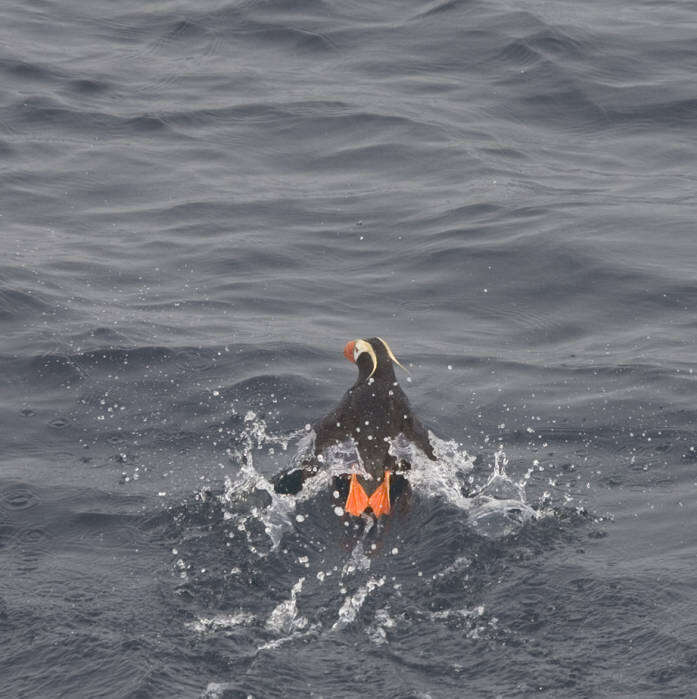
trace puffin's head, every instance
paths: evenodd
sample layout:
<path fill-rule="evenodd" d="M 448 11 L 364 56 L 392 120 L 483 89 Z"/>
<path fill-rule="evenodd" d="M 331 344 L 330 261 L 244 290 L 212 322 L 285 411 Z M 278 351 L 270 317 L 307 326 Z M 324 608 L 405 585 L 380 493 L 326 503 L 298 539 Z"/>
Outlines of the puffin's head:
<path fill-rule="evenodd" d="M 348 342 L 344 349 L 344 356 L 359 367 L 359 378 L 369 378 L 374 376 L 378 377 L 382 374 L 382 378 L 394 378 L 393 363 L 408 371 L 397 359 L 387 343 L 382 338 L 376 337 L 367 340 L 363 339 L 358 339 Z"/>

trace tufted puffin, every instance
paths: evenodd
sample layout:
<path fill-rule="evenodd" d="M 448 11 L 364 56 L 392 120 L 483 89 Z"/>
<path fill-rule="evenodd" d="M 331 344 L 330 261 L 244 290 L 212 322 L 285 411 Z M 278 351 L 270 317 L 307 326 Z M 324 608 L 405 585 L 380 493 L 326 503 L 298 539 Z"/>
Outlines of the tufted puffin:
<path fill-rule="evenodd" d="M 395 378 L 394 363 L 406 370 L 383 339 L 375 337 L 368 339 L 358 339 L 348 342 L 344 349 L 344 356 L 357 365 L 359 374 L 356 381 L 333 411 L 312 426 L 316 435 L 314 452 L 315 460 L 303 462 L 303 467 L 280 473 L 274 479 L 274 488 L 277 493 L 294 494 L 301 489 L 305 480 L 318 472 L 320 459 L 316 459 L 330 446 L 353 439 L 364 468 L 374 480 L 368 481 L 354 473 L 335 478 L 334 485 L 344 503 L 344 510 L 357 517 L 369 508 L 376 517 L 390 513 L 392 501 L 410 488 L 406 479 L 394 471 L 410 469 L 410 464 L 389 453 L 390 440 L 402 435 L 425 453 L 430 459 L 436 460 L 426 429 L 412 413 L 407 397 Z M 369 497 L 366 488 L 373 491 Z M 374 488 L 376 482 L 381 484 Z"/>

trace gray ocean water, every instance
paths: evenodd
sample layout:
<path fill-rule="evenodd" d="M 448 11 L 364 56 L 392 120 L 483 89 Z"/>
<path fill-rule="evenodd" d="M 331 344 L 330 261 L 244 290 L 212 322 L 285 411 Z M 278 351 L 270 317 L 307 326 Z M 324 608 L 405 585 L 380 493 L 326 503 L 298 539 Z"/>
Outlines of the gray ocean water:
<path fill-rule="evenodd" d="M 697 691 L 697 428 L 695 360 L 697 281 L 697 5 L 691 1 L 353 0 L 162 0 L 28 0 L 0 5 L 0 695 L 4 697 L 489 697 L 694 696 Z M 268 478 L 293 462 L 307 424 L 329 412 L 356 377 L 341 353 L 348 339 L 383 336 L 410 371 L 399 380 L 440 447 L 440 461 L 419 473 L 410 507 L 373 526 L 340 518 L 322 487 L 296 499 L 271 493 Z"/>

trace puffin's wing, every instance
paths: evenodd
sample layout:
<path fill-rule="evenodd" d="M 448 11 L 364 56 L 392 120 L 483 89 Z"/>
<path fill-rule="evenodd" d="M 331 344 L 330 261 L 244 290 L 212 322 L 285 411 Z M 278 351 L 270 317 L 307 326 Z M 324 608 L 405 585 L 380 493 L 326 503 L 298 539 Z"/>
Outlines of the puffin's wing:
<path fill-rule="evenodd" d="M 284 471 L 274 476 L 272 480 L 275 492 L 281 494 L 288 494 L 295 495 L 301 490 L 305 480 L 314 474 L 313 470 L 303 469 L 293 469 L 288 471 Z"/>
<path fill-rule="evenodd" d="M 428 456 L 432 460 L 436 460 L 432 445 L 429 438 L 427 430 L 417 418 L 409 410 L 406 414 L 402 427 L 402 432 L 407 439 L 412 442 Z"/>
<path fill-rule="evenodd" d="M 307 468 L 297 468 L 279 473 L 273 479 L 274 488 L 275 492 L 283 494 L 297 494 L 302 488 L 305 481 L 319 472 L 320 468 L 320 461 L 311 457 L 302 462 Z M 325 417 L 312 425 L 316 435 L 314 454 L 319 456 L 325 448 L 336 441 L 341 441 L 342 433 L 337 425 L 341 420 L 346 399 L 338 407 Z"/>
<path fill-rule="evenodd" d="M 346 394 L 338 406 L 326 416 L 313 425 L 313 429 L 316 435 L 315 442 L 315 454 L 318 455 L 322 453 L 326 447 L 334 443 L 344 441 L 348 429 L 344 426 L 350 424 L 349 416 L 350 408 L 349 394 Z"/>
<path fill-rule="evenodd" d="M 314 455 L 318 457 L 328 445 L 345 440 L 346 430 L 341 425 L 349 422 L 351 409 L 351 394 L 347 392 L 338 406 L 325 417 L 315 423 L 312 427 L 316 435 L 315 440 Z M 305 468 L 298 468 L 282 472 L 273 478 L 274 489 L 277 493 L 288 494 L 295 494 L 301 490 L 305 481 L 318 473 L 321 467 L 321 461 L 310 456 L 301 463 Z"/>

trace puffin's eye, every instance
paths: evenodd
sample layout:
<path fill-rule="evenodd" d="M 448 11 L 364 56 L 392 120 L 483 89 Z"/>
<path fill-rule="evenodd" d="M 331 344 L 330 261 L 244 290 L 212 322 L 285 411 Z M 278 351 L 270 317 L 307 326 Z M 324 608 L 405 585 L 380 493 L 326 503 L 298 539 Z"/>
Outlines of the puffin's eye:
<path fill-rule="evenodd" d="M 358 357 L 360 353 L 358 349 L 356 348 L 354 348 L 354 352 L 353 354 L 354 358 L 354 362 L 356 362 Z"/>

